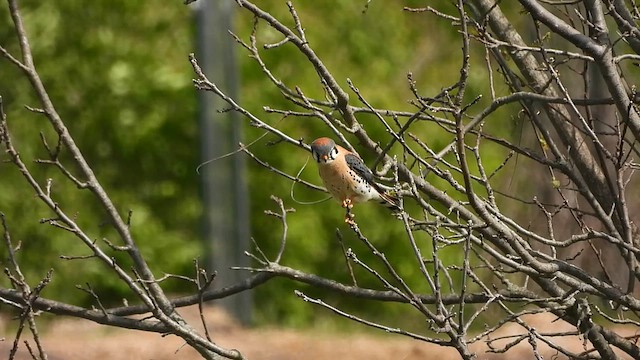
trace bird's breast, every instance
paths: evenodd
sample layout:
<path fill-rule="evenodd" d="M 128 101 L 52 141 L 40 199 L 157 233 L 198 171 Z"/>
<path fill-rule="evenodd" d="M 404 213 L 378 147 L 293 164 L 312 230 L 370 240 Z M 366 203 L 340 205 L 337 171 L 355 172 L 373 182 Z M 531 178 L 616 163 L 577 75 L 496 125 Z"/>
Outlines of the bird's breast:
<path fill-rule="evenodd" d="M 327 190 L 339 201 L 349 198 L 354 202 L 363 202 L 380 197 L 376 190 L 355 172 L 346 166 L 341 166 L 335 162 L 325 164 L 320 164 L 319 169 L 319 173 Z"/>

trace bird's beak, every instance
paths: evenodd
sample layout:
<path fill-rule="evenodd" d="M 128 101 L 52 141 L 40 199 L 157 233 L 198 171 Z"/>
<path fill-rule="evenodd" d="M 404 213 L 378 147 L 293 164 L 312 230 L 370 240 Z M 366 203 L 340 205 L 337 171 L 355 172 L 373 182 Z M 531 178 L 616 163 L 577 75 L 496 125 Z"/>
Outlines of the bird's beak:
<path fill-rule="evenodd" d="M 328 155 L 323 155 L 321 156 L 322 160 L 326 162 L 328 159 Z"/>

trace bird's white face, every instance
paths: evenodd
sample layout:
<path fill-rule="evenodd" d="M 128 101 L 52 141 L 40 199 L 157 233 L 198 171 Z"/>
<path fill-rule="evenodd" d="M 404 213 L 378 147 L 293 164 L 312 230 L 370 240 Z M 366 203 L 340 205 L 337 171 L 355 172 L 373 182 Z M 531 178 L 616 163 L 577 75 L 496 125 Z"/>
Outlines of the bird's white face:
<path fill-rule="evenodd" d="M 328 152 L 327 152 L 325 148 L 322 148 L 318 149 L 312 148 L 312 154 L 315 160 L 320 164 L 328 164 L 335 160 L 336 159 L 338 155 L 338 151 L 337 147 L 333 146 L 335 147 L 330 148 Z"/>

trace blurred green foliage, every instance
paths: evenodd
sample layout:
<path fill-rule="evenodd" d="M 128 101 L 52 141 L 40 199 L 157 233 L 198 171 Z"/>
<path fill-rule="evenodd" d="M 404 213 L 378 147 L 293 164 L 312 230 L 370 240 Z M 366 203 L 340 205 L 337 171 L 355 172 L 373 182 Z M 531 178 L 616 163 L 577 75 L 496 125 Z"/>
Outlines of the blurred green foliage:
<path fill-rule="evenodd" d="M 123 216 L 132 211 L 131 226 L 134 235 L 155 271 L 188 274 L 192 269 L 191 259 L 200 255 L 198 179 L 194 170 L 198 162 L 197 146 L 196 93 L 191 84 L 191 70 L 186 54 L 191 51 L 194 34 L 190 10 L 175 2 L 133 2 L 122 0 L 97 2 L 67 1 L 51 2 L 19 1 L 39 73 L 57 110 L 101 182 Z M 70 234 L 38 221 L 52 215 L 40 202 L 12 164 L 4 163 L 0 165 L 0 211 L 5 212 L 14 238 L 23 242 L 20 261 L 29 279 L 37 282 L 50 267 L 55 270 L 52 284 L 47 287 L 44 295 L 75 303 L 89 303 L 90 296 L 70 286 L 90 283 L 106 301 L 115 302 L 128 295 L 127 289 L 96 260 L 60 261 L 58 256 L 88 255 L 88 250 Z M 38 137 L 41 131 L 51 146 L 56 146 L 57 138 L 44 117 L 27 111 L 23 105 L 38 107 L 38 103 L 24 76 L 4 58 L 0 61 L 0 90 L 15 144 L 23 159 L 37 175 L 42 186 L 50 176 L 55 200 L 83 225 L 89 235 L 97 240 L 104 238 L 117 242 L 115 234 L 88 191 L 79 191 L 53 167 L 33 163 L 34 159 L 48 157 Z M 19 58 L 20 53 L 6 4 L 0 6 L 0 42 Z M 185 291 L 184 284 L 167 283 L 169 291 Z M 123 254 L 113 253 L 121 261 L 125 261 Z"/>
<path fill-rule="evenodd" d="M 195 25 L 190 9 L 177 1 L 96 1 L 89 3 L 77 0 L 41 2 L 20 1 L 37 66 L 54 103 L 98 177 L 123 215 L 132 210 L 132 227 L 136 240 L 155 271 L 191 275 L 193 258 L 202 256 L 199 220 L 202 209 L 198 199 L 196 93 L 189 80 L 194 77 L 186 56 L 193 51 Z M 413 111 L 406 73 L 411 73 L 421 94 L 434 95 L 457 80 L 461 58 L 459 36 L 449 22 L 429 15 L 403 12 L 398 2 L 372 2 L 364 14 L 365 1 L 342 0 L 329 2 L 295 2 L 310 44 L 345 90 L 349 78 L 374 107 Z M 87 255 L 87 250 L 68 233 L 37 222 L 50 216 L 12 165 L 3 162 L 0 166 L 0 211 L 5 212 L 15 240 L 22 240 L 21 262 L 28 278 L 35 282 L 50 268 L 55 268 L 54 279 L 43 295 L 75 303 L 91 303 L 89 295 L 69 288 L 69 282 L 92 285 L 105 301 L 117 302 L 128 295 L 127 289 L 95 260 L 59 261 L 58 255 Z M 341 230 L 347 246 L 371 266 L 381 266 L 343 224 L 343 211 L 333 200 L 313 205 L 299 205 L 290 198 L 291 183 L 248 160 L 252 235 L 268 254 L 274 254 L 279 244 L 282 225 L 262 212 L 275 206 L 268 196 L 276 195 L 298 210 L 290 215 L 288 245 L 283 264 L 349 283 L 349 277 L 335 232 Z M 78 219 L 95 239 L 116 237 L 88 192 L 80 191 L 62 177 L 56 169 L 30 162 L 47 154 L 38 138 L 41 131 L 51 145 L 57 142 L 44 117 L 25 110 L 24 105 L 38 106 L 27 81 L 8 61 L 0 59 L 0 88 L 15 144 L 41 183 L 51 176 L 56 199 Z M 292 292 L 298 288 L 349 311 L 367 314 L 375 319 L 393 321 L 410 307 L 345 299 L 335 294 L 326 294 L 280 278 L 256 289 L 257 322 L 276 322 L 299 326 L 315 321 L 327 313 L 301 301 Z M 241 47 L 237 47 L 241 73 L 240 103 L 260 118 L 297 138 L 308 140 L 330 134 L 319 120 L 267 114 L 262 107 L 295 110 Z M 370 240 L 383 252 L 416 292 L 428 292 L 401 224 L 380 207 L 364 205 L 356 209 L 358 223 Z M 289 87 L 299 86 L 309 97 L 325 98 L 315 71 L 290 43 L 261 53 L 272 72 Z M 310 155 L 283 144 L 269 147 L 272 135 L 253 145 L 252 151 L 271 164 L 293 175 L 301 169 Z M 452 136 L 432 124 L 418 123 L 412 130 L 435 150 L 450 142 Z M 15 55 L 19 52 L 6 7 L 0 8 L 0 42 Z M 375 116 L 359 116 L 369 135 L 383 143 L 391 139 Z M 476 71 L 470 78 L 467 100 L 488 92 L 484 71 Z M 284 2 L 264 2 L 259 5 L 287 24 L 293 24 Z M 239 11 L 236 21 L 236 33 L 247 41 L 252 27 L 252 16 Z M 259 43 L 280 42 L 281 36 L 262 22 L 258 24 Z M 487 125 L 506 136 L 516 127 L 507 113 L 501 112 L 505 120 Z M 294 190 L 298 201 L 313 201 L 325 198 L 326 194 L 308 191 L 298 185 Z M 357 270 L 359 285 L 380 288 L 379 281 Z M 486 165 L 489 172 L 502 161 L 503 151 L 495 148 Z M 311 160 L 300 176 L 319 184 L 315 166 Z M 442 256 L 447 263 L 461 263 L 460 252 L 450 248 Z M 431 254 L 431 238 L 416 234 L 424 255 Z M 186 283 L 172 282 L 165 285 L 172 292 L 192 291 Z M 245 144 L 258 137 L 263 132 L 245 126 Z M 483 67 L 484 52 L 474 53 L 474 67 Z M 367 162 L 373 160 L 371 154 L 361 153 Z M 352 104 L 360 106 L 355 95 L 351 92 Z"/>

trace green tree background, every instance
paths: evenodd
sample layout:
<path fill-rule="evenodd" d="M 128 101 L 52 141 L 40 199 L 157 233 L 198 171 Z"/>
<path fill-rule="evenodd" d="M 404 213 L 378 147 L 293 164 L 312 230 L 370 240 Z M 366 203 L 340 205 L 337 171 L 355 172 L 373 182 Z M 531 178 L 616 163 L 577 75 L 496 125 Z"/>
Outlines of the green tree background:
<path fill-rule="evenodd" d="M 194 51 L 195 25 L 192 10 L 178 1 L 34 1 L 20 2 L 37 66 L 54 103 L 98 177 L 122 213 L 132 210 L 132 229 L 139 245 L 155 271 L 191 275 L 193 258 L 204 257 L 200 227 L 202 208 L 199 199 L 197 113 L 197 94 L 190 81 L 194 77 L 186 55 Z M 294 2 L 305 28 L 309 43 L 343 85 L 349 77 L 373 107 L 413 111 L 406 73 L 412 73 L 419 92 L 432 95 L 456 81 L 460 60 L 460 47 L 454 30 L 447 21 L 423 14 L 406 13 L 398 2 L 372 2 L 365 13 L 365 1 L 344 0 L 328 2 Z M 116 278 L 103 276 L 103 265 L 90 261 L 59 261 L 59 255 L 84 255 L 86 250 L 67 233 L 37 222 L 50 216 L 10 163 L 0 163 L 0 210 L 6 214 L 15 239 L 22 241 L 21 261 L 29 279 L 40 279 L 49 268 L 55 268 L 53 283 L 44 290 L 46 296 L 74 303 L 91 303 L 91 297 L 82 291 L 68 291 L 68 281 L 91 285 L 105 302 L 119 303 L 128 293 Z M 248 160 L 252 235 L 265 251 L 276 252 L 281 234 L 280 224 L 262 213 L 273 206 L 269 195 L 276 195 L 298 211 L 290 215 L 288 248 L 283 260 L 284 264 L 347 282 L 349 278 L 335 233 L 337 228 L 344 230 L 342 209 L 332 200 L 313 205 L 298 204 L 290 197 L 291 183 Z M 28 84 L 15 67 L 4 59 L 0 60 L 0 88 L 13 137 L 23 158 L 29 162 L 47 154 L 38 137 L 40 132 L 52 147 L 57 140 L 43 117 L 26 110 L 23 105 L 38 106 Z M 241 47 L 237 48 L 241 82 L 239 103 L 263 119 L 306 141 L 328 134 L 319 121 L 267 113 L 262 106 L 289 110 L 291 106 Z M 256 318 L 259 323 L 279 323 L 299 326 L 322 321 L 324 312 L 299 300 L 292 292 L 301 285 L 276 278 L 256 290 Z M 401 264 L 408 250 L 403 229 L 384 209 L 366 205 L 357 208 L 358 223 L 418 292 L 427 290 L 414 263 Z M 51 177 L 58 202 L 77 212 L 78 221 L 86 226 L 97 240 L 114 234 L 86 192 L 79 191 L 50 166 L 31 163 L 43 179 Z M 290 87 L 299 86 L 309 97 L 325 97 L 314 70 L 291 45 L 261 52 L 271 71 Z M 310 155 L 281 145 L 269 146 L 269 136 L 252 146 L 252 151 L 274 166 L 294 174 L 300 170 Z M 355 313 L 366 313 L 375 320 L 391 320 L 405 310 L 402 306 L 370 304 L 322 293 L 325 300 Z M 18 48 L 7 9 L 0 6 L 0 42 L 16 55 Z M 425 124 L 416 133 L 436 149 L 443 146 L 451 139 L 441 129 Z M 390 139 L 382 125 L 372 116 L 359 116 L 367 131 L 382 142 Z M 472 73 L 469 98 L 488 92 L 484 71 Z M 506 120 L 492 122 L 506 137 L 518 130 L 517 124 L 503 109 L 497 114 Z M 284 2 L 264 2 L 263 7 L 284 22 L 292 22 Z M 236 19 L 236 33 L 246 41 L 252 26 L 252 19 L 240 12 Z M 328 195 L 295 187 L 296 199 L 303 201 L 321 200 Z M 164 286 L 177 293 L 193 291 L 185 282 L 169 281 Z M 320 184 L 311 158 L 301 176 Z M 274 32 L 260 32 L 259 43 L 275 43 L 281 40 Z M 244 126 L 245 144 L 261 135 L 262 131 Z M 359 245 L 349 232 L 343 231 L 348 246 L 358 253 Z M 377 286 L 375 280 L 362 277 L 359 284 Z M 454 264 L 459 258 L 453 251 L 446 258 Z M 311 295 L 318 295 L 318 289 L 302 288 Z M 481 67 L 482 53 L 474 59 Z M 361 154 L 370 164 L 371 154 Z"/>

